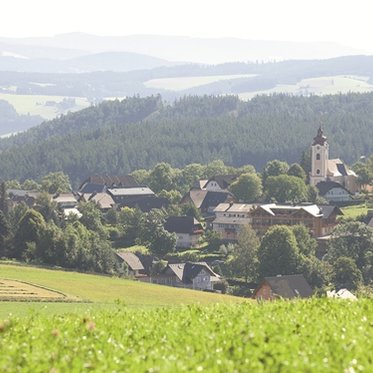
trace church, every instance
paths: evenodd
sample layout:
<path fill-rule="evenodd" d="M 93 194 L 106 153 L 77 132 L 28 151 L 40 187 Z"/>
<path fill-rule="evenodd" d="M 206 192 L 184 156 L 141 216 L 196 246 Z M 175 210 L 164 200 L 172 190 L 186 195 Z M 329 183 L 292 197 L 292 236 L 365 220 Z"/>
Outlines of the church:
<path fill-rule="evenodd" d="M 359 187 L 356 173 L 346 166 L 341 159 L 329 159 L 329 145 L 321 127 L 321 125 L 312 144 L 312 149 L 311 154 L 312 158 L 312 162 L 310 177 L 310 184 L 314 186 L 321 182 L 334 182 L 339 184 L 351 193 L 355 193 L 359 191 Z"/>

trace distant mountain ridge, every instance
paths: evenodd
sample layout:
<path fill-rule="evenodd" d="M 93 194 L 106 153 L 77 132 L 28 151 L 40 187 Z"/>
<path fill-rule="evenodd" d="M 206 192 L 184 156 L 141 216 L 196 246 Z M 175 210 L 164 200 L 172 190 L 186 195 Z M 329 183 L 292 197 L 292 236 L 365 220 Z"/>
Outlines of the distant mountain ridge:
<path fill-rule="evenodd" d="M 22 58 L 6 55 L 0 55 L 0 71 L 32 72 L 53 73 L 85 73 L 101 71 L 108 71 L 125 72 L 135 70 L 145 70 L 163 66 L 172 66 L 176 64 L 162 59 L 158 58 L 136 53 L 124 52 L 107 52 L 80 56 L 70 59 L 64 59 L 38 58 L 34 59 L 30 58 Z"/>
<path fill-rule="evenodd" d="M 197 63 L 207 63 L 212 64 L 239 61 L 266 61 L 296 59 L 324 59 L 347 55 L 366 54 L 366 51 L 340 45 L 336 43 L 313 42 L 264 41 L 233 38 L 216 38 L 212 39 L 177 36 L 147 35 L 105 36 L 100 36 L 82 33 L 70 33 L 42 38 L 23 38 L 19 39 L 9 38 L 0 38 L 0 42 L 15 45 L 23 45 L 37 47 L 72 49 L 90 54 L 108 52 L 128 52 L 148 55 L 172 61 L 187 61 Z"/>

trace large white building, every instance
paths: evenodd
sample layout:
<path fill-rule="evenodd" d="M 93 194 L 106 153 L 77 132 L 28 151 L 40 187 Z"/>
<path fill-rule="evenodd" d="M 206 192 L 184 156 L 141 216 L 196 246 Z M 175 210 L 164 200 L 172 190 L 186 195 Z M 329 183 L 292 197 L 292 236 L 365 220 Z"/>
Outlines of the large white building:
<path fill-rule="evenodd" d="M 357 175 L 343 163 L 342 159 L 329 159 L 329 145 L 321 127 L 320 127 L 314 139 L 311 150 L 312 162 L 310 177 L 310 184 L 314 186 L 323 181 L 332 181 L 340 184 L 349 191 L 353 193 L 358 191 Z"/>

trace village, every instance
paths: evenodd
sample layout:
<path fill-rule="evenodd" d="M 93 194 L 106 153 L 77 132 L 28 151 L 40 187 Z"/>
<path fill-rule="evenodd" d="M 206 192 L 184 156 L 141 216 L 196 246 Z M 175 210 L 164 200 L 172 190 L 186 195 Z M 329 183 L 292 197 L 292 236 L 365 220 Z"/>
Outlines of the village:
<path fill-rule="evenodd" d="M 117 264 L 125 268 L 125 274 L 139 281 L 198 290 L 226 292 L 227 282 L 221 271 L 217 271 L 223 261 L 218 252 L 238 243 L 240 239 L 240 233 L 245 226 L 250 226 L 258 237 L 263 237 L 269 229 L 275 226 L 304 226 L 317 245 L 314 255 L 321 262 L 327 253 L 329 242 L 343 214 L 342 207 L 354 204 L 354 196 L 358 194 L 362 187 L 357 174 L 339 159 L 329 159 L 329 143 L 320 126 L 311 146 L 311 170 L 308 177 L 309 186 L 315 187 L 322 203 L 305 201 L 253 201 L 247 202 L 236 196 L 230 186 L 239 180 L 241 174 L 232 174 L 214 175 L 208 178 L 195 181 L 191 188 L 183 195 L 178 204 L 188 212 L 188 206 L 195 212 L 182 215 L 166 214 L 162 228 L 174 236 L 176 253 L 185 253 L 179 256 L 170 254 L 166 256 L 144 254 L 141 250 L 121 248 L 115 251 Z M 78 209 L 81 204 L 94 203 L 103 215 L 124 209 L 136 209 L 146 214 L 155 209 L 168 210 L 171 199 L 156 193 L 147 185 L 139 183 L 133 175 L 115 176 L 95 175 L 89 177 L 82 182 L 78 190 L 50 195 L 50 199 L 65 219 L 80 219 L 83 213 Z M 279 273 L 272 276 L 267 276 L 246 284 L 250 290 L 244 295 L 262 299 L 306 297 L 313 295 L 313 289 L 301 273 Z M 22 203 L 33 209 L 41 195 L 40 191 L 8 188 L 7 193 L 11 207 Z M 330 296 L 355 297 L 346 289 L 342 287 L 329 292 Z M 211 247 L 214 240 L 215 252 L 204 256 L 198 255 L 198 251 L 202 252 L 208 240 Z M 369 211 L 366 217 L 366 226 L 373 227 L 373 211 Z"/>

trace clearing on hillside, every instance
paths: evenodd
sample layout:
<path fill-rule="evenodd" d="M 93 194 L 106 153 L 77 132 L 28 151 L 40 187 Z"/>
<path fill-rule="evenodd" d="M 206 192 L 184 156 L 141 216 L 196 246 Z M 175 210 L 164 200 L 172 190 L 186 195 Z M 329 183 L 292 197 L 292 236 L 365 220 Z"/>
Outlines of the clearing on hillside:
<path fill-rule="evenodd" d="M 42 287 L 24 282 L 16 280 L 0 279 L 0 301 L 61 301 L 65 301 L 69 299 L 65 294 Z"/>

